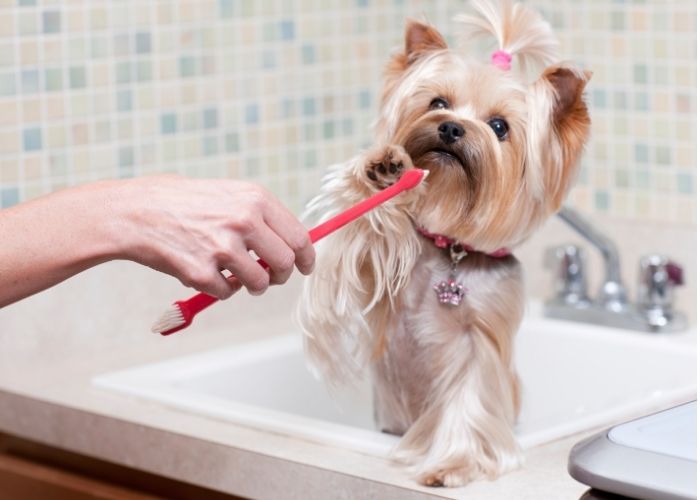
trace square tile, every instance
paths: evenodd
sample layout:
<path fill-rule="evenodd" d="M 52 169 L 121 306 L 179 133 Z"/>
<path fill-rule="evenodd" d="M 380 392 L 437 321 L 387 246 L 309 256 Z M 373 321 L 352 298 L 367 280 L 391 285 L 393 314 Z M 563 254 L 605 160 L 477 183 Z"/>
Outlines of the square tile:
<path fill-rule="evenodd" d="M 234 0 L 219 0 L 218 5 L 219 3 L 219 15 L 223 18 L 233 18 L 235 13 L 234 8 Z"/>
<path fill-rule="evenodd" d="M 24 12 L 20 11 L 17 16 L 18 24 L 17 23 L 19 34 L 25 36 L 30 35 L 34 35 L 39 33 L 40 18 L 37 12 L 33 11 Z M 3 19 L 1 22 L 5 22 Z"/>
<path fill-rule="evenodd" d="M 139 82 L 147 82 L 153 80 L 153 73 L 151 61 L 147 60 L 142 61 L 138 61 L 136 64 L 136 80 Z"/>
<path fill-rule="evenodd" d="M 640 84 L 644 84 L 648 83 L 648 66 L 645 64 L 636 64 L 633 66 L 634 78 L 634 82 Z"/>
<path fill-rule="evenodd" d="M 179 58 L 179 73 L 181 77 L 190 77 L 195 75 L 197 71 L 196 66 L 196 59 L 192 56 L 183 56 Z"/>
<path fill-rule="evenodd" d="M 649 161 L 648 146 L 645 144 L 635 144 L 634 148 L 635 154 L 635 161 L 639 163 L 646 163 Z"/>
<path fill-rule="evenodd" d="M 49 68 L 45 70 L 45 79 L 44 77 L 45 89 L 47 91 L 58 91 L 64 89 L 63 74 L 62 69 L 58 68 Z"/>
<path fill-rule="evenodd" d="M 11 96 L 16 94 L 16 90 L 15 73 L 0 73 L 0 96 Z"/>
<path fill-rule="evenodd" d="M 30 94 L 35 93 L 39 91 L 39 71 L 35 69 L 29 70 L 23 70 L 21 73 L 22 93 L 26 94 Z"/>
<path fill-rule="evenodd" d="M 36 151 L 42 149 L 42 136 L 40 128 L 28 128 L 23 131 L 22 135 L 23 141 L 23 150 L 27 152 Z"/>
<path fill-rule="evenodd" d="M 46 34 L 57 33 L 61 31 L 61 13 L 58 11 L 47 11 L 42 13 L 43 28 L 43 32 Z"/>
<path fill-rule="evenodd" d="M 602 191 L 596 191 L 594 200 L 596 209 L 603 211 L 607 211 L 610 207 L 610 199 L 608 192 Z"/>
<path fill-rule="evenodd" d="M 136 54 L 145 54 L 151 52 L 151 34 L 148 32 L 141 32 L 136 34 L 135 39 Z"/>
<path fill-rule="evenodd" d="M 85 88 L 87 84 L 87 80 L 85 67 L 71 67 L 69 70 L 69 83 L 71 89 L 80 89 Z"/>
<path fill-rule="evenodd" d="M 314 98 L 310 97 L 305 97 L 302 102 L 302 111 L 304 116 L 314 116 L 316 113 L 316 102 Z"/>
<path fill-rule="evenodd" d="M 293 40 L 295 37 L 295 26 L 293 20 L 282 20 L 279 24 L 280 40 Z"/>
<path fill-rule="evenodd" d="M 116 107 L 117 111 L 124 112 L 131 111 L 133 106 L 132 103 L 132 92 L 129 90 L 118 90 L 116 98 Z"/>
<path fill-rule="evenodd" d="M 677 173 L 677 188 L 679 193 L 684 194 L 695 194 L 696 178 L 690 173 Z"/>
<path fill-rule="evenodd" d="M 207 129 L 216 128 L 218 125 L 218 111 L 214 108 L 204 109 L 203 113 L 202 122 L 203 128 Z"/>
<path fill-rule="evenodd" d="M 115 79 L 116 83 L 119 84 L 130 83 L 132 80 L 132 67 L 130 62 L 120 62 L 116 64 Z"/>
<path fill-rule="evenodd" d="M 307 43 L 302 45 L 301 49 L 302 55 L 302 64 L 314 64 L 316 61 L 316 57 L 315 46 Z"/>
<path fill-rule="evenodd" d="M 177 131 L 177 116 L 173 113 L 166 113 L 161 116 L 161 134 L 175 134 Z"/>
<path fill-rule="evenodd" d="M 120 167 L 131 166 L 134 164 L 134 151 L 132 147 L 121 147 L 118 152 L 118 164 Z"/>
<path fill-rule="evenodd" d="M 228 153 L 236 153 L 240 151 L 239 134 L 235 133 L 227 133 L 225 136 L 225 148 Z"/>
<path fill-rule="evenodd" d="M 259 108 L 257 104 L 247 104 L 245 107 L 245 123 L 249 125 L 256 125 L 259 121 Z"/>
<path fill-rule="evenodd" d="M 3 208 L 7 208 L 17 204 L 20 200 L 19 195 L 19 188 L 15 187 L 0 188 L 0 205 Z"/>
<path fill-rule="evenodd" d="M 218 154 L 218 142 L 217 137 L 213 136 L 209 136 L 202 139 L 202 151 L 205 156 L 210 156 Z"/>

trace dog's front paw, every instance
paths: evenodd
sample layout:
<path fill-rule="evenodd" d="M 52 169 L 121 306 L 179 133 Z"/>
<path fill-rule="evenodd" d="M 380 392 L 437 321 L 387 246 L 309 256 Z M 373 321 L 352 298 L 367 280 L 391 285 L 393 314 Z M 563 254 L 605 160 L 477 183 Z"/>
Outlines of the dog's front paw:
<path fill-rule="evenodd" d="M 465 485 L 480 476 L 474 467 L 465 466 L 463 467 L 449 468 L 432 471 L 421 474 L 418 479 L 421 484 L 434 487 L 457 487 Z"/>
<path fill-rule="evenodd" d="M 376 188 L 383 189 L 393 184 L 400 178 L 404 171 L 413 168 L 413 164 L 411 159 L 402 146 L 394 145 L 390 145 L 374 154 L 369 157 L 366 166 L 365 173 L 371 184 Z"/>
<path fill-rule="evenodd" d="M 427 486 L 459 487 L 478 479 L 495 479 L 506 473 L 518 468 L 521 463 L 521 454 L 517 452 L 503 450 L 496 460 L 484 457 L 480 459 L 464 458 L 460 460 L 453 460 L 429 466 L 418 472 L 418 481 Z"/>

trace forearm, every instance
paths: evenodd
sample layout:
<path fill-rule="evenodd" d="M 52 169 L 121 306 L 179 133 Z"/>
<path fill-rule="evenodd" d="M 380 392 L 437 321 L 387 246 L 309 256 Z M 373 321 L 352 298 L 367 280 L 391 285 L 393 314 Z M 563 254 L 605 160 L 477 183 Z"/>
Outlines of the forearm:
<path fill-rule="evenodd" d="M 114 192 L 118 190 L 120 181 L 109 181 L 64 190 L 0 211 L 0 307 L 4 306 L 54 285 L 94 265 L 116 258 L 120 258 L 121 246 L 118 238 L 120 219 L 115 216 Z"/>

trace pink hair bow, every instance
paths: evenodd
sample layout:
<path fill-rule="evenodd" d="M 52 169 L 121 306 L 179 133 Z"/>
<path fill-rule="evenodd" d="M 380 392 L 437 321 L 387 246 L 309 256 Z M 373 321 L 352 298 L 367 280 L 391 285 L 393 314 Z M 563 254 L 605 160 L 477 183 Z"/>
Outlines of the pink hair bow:
<path fill-rule="evenodd" d="M 511 65 L 512 57 L 508 52 L 502 50 L 498 50 L 492 53 L 491 60 L 492 64 L 506 71 L 511 69 Z"/>

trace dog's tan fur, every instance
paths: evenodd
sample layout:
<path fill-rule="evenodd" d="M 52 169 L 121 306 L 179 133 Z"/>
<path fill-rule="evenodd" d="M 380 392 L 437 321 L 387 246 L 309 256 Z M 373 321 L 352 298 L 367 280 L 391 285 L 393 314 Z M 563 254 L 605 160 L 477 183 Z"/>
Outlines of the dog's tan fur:
<path fill-rule="evenodd" d="M 524 302 L 520 267 L 515 257 L 496 258 L 485 255 L 503 247 L 514 248 L 559 207 L 575 176 L 576 165 L 589 131 L 589 117 L 581 94 L 590 75 L 564 66 L 549 66 L 535 82 L 525 83 L 513 72 L 466 60 L 448 48 L 442 36 L 430 26 L 412 20 L 407 24 L 405 49 L 389 61 L 373 150 L 333 169 L 325 181 L 323 193 L 311 206 L 330 215 L 374 193 L 414 165 L 431 171 L 423 185 L 392 200 L 327 240 L 319 250 L 316 270 L 306 285 L 300 311 L 307 353 L 314 367 L 332 384 L 354 378 L 369 364 L 373 376 L 377 425 L 383 430 L 403 436 L 395 456 L 411 465 L 422 484 L 457 486 L 479 477 L 493 478 L 519 465 L 520 454 L 512 429 L 519 410 L 519 386 L 513 363 L 513 339 L 521 320 Z M 494 10 L 482 0 L 476 5 L 488 22 L 484 21 L 514 55 L 530 56 L 530 62 L 551 63 L 552 36 L 539 17 L 517 5 L 503 2 Z M 416 225 L 470 245 L 485 253 L 471 253 L 458 264 L 457 277 L 468 289 L 464 302 L 455 308 L 437 302 L 432 285 L 448 276 L 451 264 L 444 251 L 416 232 Z M 448 147 L 439 141 L 438 126 L 448 120 L 464 127 L 464 136 Z M 487 122 L 494 117 L 504 118 L 510 126 L 507 138 L 500 142 Z M 438 96 L 449 102 L 449 109 L 431 109 L 431 101 Z M 437 151 L 448 148 L 450 156 Z"/>

